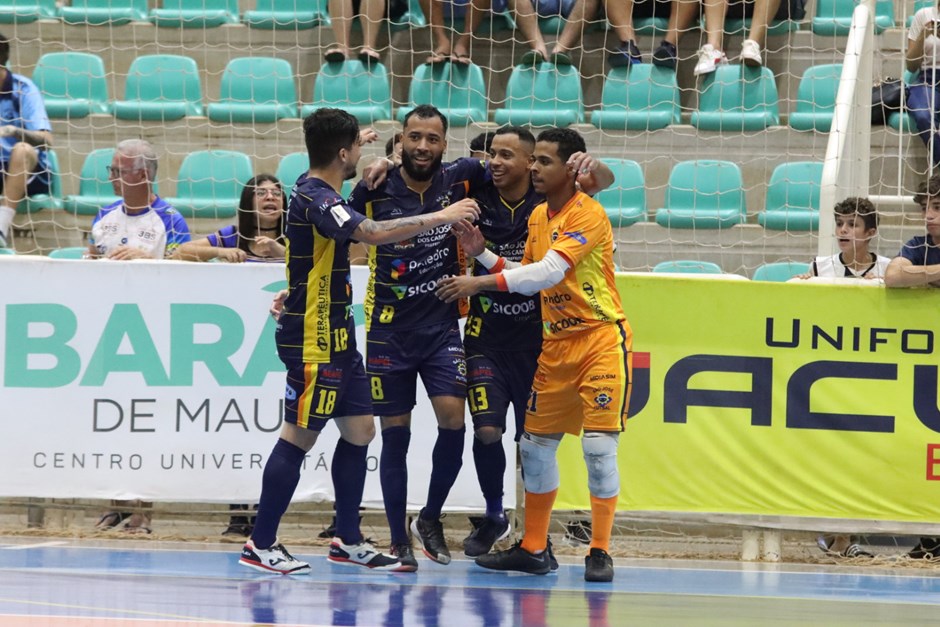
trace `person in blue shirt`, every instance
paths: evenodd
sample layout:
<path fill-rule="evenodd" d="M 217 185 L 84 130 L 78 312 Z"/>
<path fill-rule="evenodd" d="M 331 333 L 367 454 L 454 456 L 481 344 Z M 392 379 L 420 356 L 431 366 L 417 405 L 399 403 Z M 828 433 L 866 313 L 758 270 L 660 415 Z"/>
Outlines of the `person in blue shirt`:
<path fill-rule="evenodd" d="M 172 257 L 178 246 L 191 240 L 189 229 L 183 217 L 153 190 L 157 169 L 157 156 L 151 144 L 143 139 L 128 139 L 118 144 L 108 171 L 115 192 L 121 199 L 101 209 L 93 220 L 88 253 L 91 258 L 105 258 L 115 260 L 148 259 L 162 259 Z"/>
<path fill-rule="evenodd" d="M 926 234 L 922 236 L 915 236 L 903 245 L 898 255 L 889 264 L 884 277 L 886 287 L 902 287 L 929 286 L 940 287 L 940 173 L 931 177 L 928 182 L 922 184 L 913 200 L 921 206 L 924 217 Z"/>
<path fill-rule="evenodd" d="M 51 146 L 53 137 L 49 120 L 40 91 L 32 81 L 7 69 L 10 53 L 10 44 L 6 37 L 0 34 L 0 192 L 3 198 L 0 202 L 0 249 L 12 245 L 12 223 L 19 203 L 28 195 L 47 193 L 51 184 L 46 150 Z"/>

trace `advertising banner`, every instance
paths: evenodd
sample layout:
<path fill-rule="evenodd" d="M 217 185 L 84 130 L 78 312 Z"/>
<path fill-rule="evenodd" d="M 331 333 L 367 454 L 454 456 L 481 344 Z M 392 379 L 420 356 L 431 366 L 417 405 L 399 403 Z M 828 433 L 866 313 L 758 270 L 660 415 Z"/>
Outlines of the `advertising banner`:
<path fill-rule="evenodd" d="M 621 275 L 617 285 L 634 333 L 634 384 L 630 418 L 621 439 L 619 458 L 622 486 L 618 509 L 641 512 L 684 512 L 864 519 L 935 523 L 940 520 L 940 404 L 938 400 L 938 337 L 940 333 L 940 291 L 931 289 L 890 289 L 862 284 L 774 283 Z M 578 439 L 566 437 L 561 450 L 563 483 L 556 506 L 560 509 L 589 509 L 586 474 Z"/>
<path fill-rule="evenodd" d="M 0 497 L 133 499 L 211 502 L 256 502 L 260 490 L 262 469 L 281 427 L 286 372 L 274 347 L 274 322 L 268 312 L 273 294 L 286 286 L 283 264 L 197 264 L 166 262 L 67 261 L 25 256 L 4 258 L 0 270 L 0 420 L 2 424 Z M 437 426 L 431 406 L 419 385 L 409 457 L 409 508 L 419 509 L 425 501 Z M 296 498 L 300 500 L 332 499 L 330 464 L 338 432 L 329 424 L 306 460 Z M 484 506 L 471 459 L 472 428 L 467 429 L 463 470 L 447 501 L 447 510 L 483 510 Z M 378 434 L 370 447 L 365 506 L 383 506 L 377 469 L 381 438 Z M 362 307 L 368 270 L 355 266 L 352 273 L 359 352 L 365 348 Z M 505 476 L 506 506 L 515 507 L 515 469 L 510 463 Z M 514 440 L 504 437 L 508 459 L 515 459 Z"/>

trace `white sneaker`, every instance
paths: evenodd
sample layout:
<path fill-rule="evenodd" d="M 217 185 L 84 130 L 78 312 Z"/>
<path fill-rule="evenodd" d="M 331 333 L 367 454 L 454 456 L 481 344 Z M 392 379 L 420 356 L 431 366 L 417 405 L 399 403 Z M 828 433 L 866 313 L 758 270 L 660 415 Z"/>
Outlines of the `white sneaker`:
<path fill-rule="evenodd" d="M 268 549 L 259 549 L 254 545 L 253 540 L 249 539 L 244 546 L 238 563 L 250 568 L 268 573 L 293 574 L 310 574 L 310 564 L 294 559 L 283 545 L 277 542 Z"/>
<path fill-rule="evenodd" d="M 366 540 L 354 545 L 345 545 L 340 538 L 334 537 L 331 543 L 327 560 L 341 564 L 358 565 L 377 570 L 398 571 L 403 565 L 397 557 L 387 555 L 377 551 L 372 543 Z"/>
<path fill-rule="evenodd" d="M 762 51 L 759 44 L 755 41 L 750 39 L 743 40 L 740 56 L 741 59 L 744 64 L 753 67 L 758 67 L 762 66 Z"/>
<path fill-rule="evenodd" d="M 714 72 L 718 65 L 725 65 L 729 62 L 724 52 L 716 49 L 710 44 L 705 44 L 700 50 L 698 54 L 698 61 L 694 69 L 694 75 L 697 76 Z"/>

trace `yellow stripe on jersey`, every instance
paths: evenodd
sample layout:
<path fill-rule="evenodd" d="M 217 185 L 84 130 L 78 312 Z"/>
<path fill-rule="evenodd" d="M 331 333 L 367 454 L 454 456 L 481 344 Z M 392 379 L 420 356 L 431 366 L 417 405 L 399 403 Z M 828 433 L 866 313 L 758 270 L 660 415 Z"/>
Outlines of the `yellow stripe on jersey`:
<path fill-rule="evenodd" d="M 365 329 L 368 332 L 371 327 L 372 313 L 375 306 L 375 275 L 377 260 L 377 246 L 368 246 L 368 256 L 369 278 L 367 284 L 364 302 Z M 365 205 L 365 214 L 367 219 L 374 220 L 374 209 L 372 201 L 367 201 Z"/>
<path fill-rule="evenodd" d="M 303 359 L 305 363 L 330 361 L 331 337 L 330 311 L 331 307 L 331 292 L 334 262 L 337 248 L 335 240 L 322 236 L 316 229 L 312 229 L 314 238 L 314 264 L 307 277 L 306 296 L 306 304 L 304 318 L 304 340 Z"/>
<path fill-rule="evenodd" d="M 303 368 L 304 376 L 304 382 L 303 391 L 298 399 L 297 410 L 297 426 L 302 429 L 308 428 L 311 406 L 314 401 L 315 392 L 318 373 L 318 364 L 309 363 L 305 363 Z"/>

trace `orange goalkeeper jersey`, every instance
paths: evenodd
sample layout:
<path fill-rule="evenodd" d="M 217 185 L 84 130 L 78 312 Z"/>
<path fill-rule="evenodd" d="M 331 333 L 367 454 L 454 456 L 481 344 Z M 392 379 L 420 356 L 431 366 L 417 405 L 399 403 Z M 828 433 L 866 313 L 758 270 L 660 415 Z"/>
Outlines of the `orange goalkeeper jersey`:
<path fill-rule="evenodd" d="M 550 249 L 562 256 L 571 267 L 561 282 L 550 288 L 541 291 L 543 338 L 550 341 L 617 322 L 625 319 L 615 281 L 614 275 L 612 227 L 602 206 L 586 194 L 578 191 L 559 212 L 549 218 L 547 202 L 537 206 L 530 217 L 523 264 L 539 262 Z"/>

